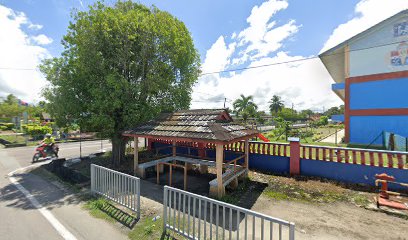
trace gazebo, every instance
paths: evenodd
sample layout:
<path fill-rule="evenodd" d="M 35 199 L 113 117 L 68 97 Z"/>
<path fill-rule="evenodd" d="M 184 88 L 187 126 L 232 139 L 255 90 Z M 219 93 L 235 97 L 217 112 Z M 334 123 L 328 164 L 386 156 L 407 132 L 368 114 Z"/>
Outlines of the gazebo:
<path fill-rule="evenodd" d="M 170 180 L 172 167 L 184 168 L 184 186 L 186 189 L 187 179 L 187 171 L 192 164 L 199 164 L 201 170 L 205 171 L 210 166 L 216 167 L 216 179 L 210 182 L 210 195 L 219 197 L 224 196 L 226 184 L 238 185 L 238 177 L 247 174 L 248 170 L 248 140 L 258 135 L 258 131 L 244 127 L 244 126 L 234 123 L 232 118 L 225 109 L 197 109 L 195 110 L 182 110 L 171 113 L 163 113 L 157 118 L 144 124 L 124 132 L 123 136 L 134 138 L 134 171 L 138 177 L 145 177 L 145 169 L 149 167 L 156 167 L 157 177 L 157 181 L 159 181 L 159 174 L 163 169 L 163 165 L 168 165 L 170 168 Z M 172 152 L 171 156 L 166 157 L 145 163 L 139 164 L 138 143 L 139 138 L 147 138 L 150 142 L 157 139 L 171 143 Z M 177 156 L 177 142 L 188 142 L 198 147 L 198 157 L 193 157 Z M 233 159 L 228 161 L 224 161 L 224 146 L 233 144 L 244 144 L 242 155 Z M 215 147 L 215 161 L 200 158 L 205 147 L 210 145 Z M 176 164 L 183 161 L 184 165 Z"/>

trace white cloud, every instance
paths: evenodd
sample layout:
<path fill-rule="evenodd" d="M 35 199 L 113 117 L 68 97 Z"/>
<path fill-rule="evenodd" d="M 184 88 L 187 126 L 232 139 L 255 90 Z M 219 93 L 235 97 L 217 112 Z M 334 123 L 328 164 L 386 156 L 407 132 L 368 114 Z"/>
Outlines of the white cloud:
<path fill-rule="evenodd" d="M 255 101 L 261 110 L 267 110 L 269 101 L 274 94 L 281 95 L 288 107 L 293 103 L 297 109 L 310 108 L 321 111 L 323 106 L 341 105 L 341 101 L 331 90 L 331 79 L 320 60 L 315 59 L 311 61 L 305 61 L 244 70 L 225 74 L 212 74 L 201 77 L 194 88 L 192 108 L 223 107 L 224 96 L 228 99 L 227 106 L 231 107 L 233 100 L 238 98 L 240 94 L 253 95 Z M 305 56 L 292 56 L 288 53 L 280 50 L 286 41 L 297 32 L 300 26 L 297 26 L 295 20 L 291 20 L 285 23 L 279 23 L 273 17 L 277 12 L 286 9 L 288 5 L 287 1 L 271 0 L 253 8 L 247 20 L 249 26 L 237 34 L 233 33 L 231 39 L 231 43 L 227 42 L 221 35 L 208 51 L 202 69 L 204 73 L 224 70 L 230 68 L 253 67 L 295 60 L 305 59 Z"/>
<path fill-rule="evenodd" d="M 220 36 L 217 41 L 213 44 L 206 54 L 206 58 L 202 66 L 202 71 L 205 72 L 211 72 L 220 71 L 224 69 L 229 63 L 231 54 L 233 53 L 235 49 L 236 43 L 232 43 L 227 46 L 226 44 L 223 36 Z"/>
<path fill-rule="evenodd" d="M 38 70 L 15 70 L 20 68 L 27 69 L 36 69 L 43 58 L 50 57 L 48 50 L 42 47 L 37 44 L 33 44 L 31 40 L 32 36 L 28 35 L 22 28 L 28 25 L 28 28 L 31 23 L 24 13 L 14 11 L 11 9 L 0 5 L 0 67 L 5 68 L 12 68 L 10 69 L 0 69 L 0 95 L 3 96 L 10 93 L 16 94 L 19 97 L 26 101 L 32 101 L 39 98 L 39 93 L 41 89 L 46 83 L 46 81 Z"/>
<path fill-rule="evenodd" d="M 344 24 L 340 24 L 333 32 L 325 44 L 320 52 L 323 52 L 335 46 L 359 33 L 375 25 L 385 19 L 403 10 L 408 9 L 408 0 L 361 0 L 356 6 L 354 12 L 355 16 Z"/>
<path fill-rule="evenodd" d="M 298 62 L 233 72 L 229 74 L 214 74 L 201 77 L 194 88 L 192 108 L 223 107 L 223 101 L 213 101 L 224 96 L 228 99 L 227 106 L 232 107 L 232 101 L 238 98 L 240 94 L 253 95 L 261 110 L 267 110 L 270 98 L 275 94 L 282 96 L 286 106 L 290 107 L 293 102 L 296 110 L 305 109 L 322 110 L 332 106 L 343 104 L 339 97 L 332 92 L 331 87 L 333 81 L 319 58 Z M 300 26 L 293 19 L 283 24 L 273 17 L 279 11 L 285 10 L 288 6 L 288 1 L 271 0 L 254 7 L 247 21 L 249 26 L 243 29 L 238 34 L 232 33 L 231 42 L 217 40 L 219 47 L 212 47 L 207 53 L 206 63 L 215 59 L 208 58 L 210 50 L 212 56 L 220 56 L 217 70 L 257 66 L 308 58 L 304 56 L 293 56 L 288 52 L 284 52 L 281 47 L 299 30 Z M 408 7 L 407 0 L 393 0 L 391 5 L 390 0 L 362 0 L 356 5 L 354 18 L 338 26 L 324 45 L 323 50 L 333 46 L 374 25 L 384 19 Z M 236 43 L 234 52 L 227 51 L 227 45 Z"/>
<path fill-rule="evenodd" d="M 277 12 L 286 9 L 288 6 L 288 2 L 284 0 L 269 0 L 258 6 L 253 7 L 250 15 L 247 19 L 249 26 L 238 33 L 237 36 L 237 46 L 240 50 L 238 56 L 240 57 L 232 60 L 232 65 L 239 65 L 244 63 L 249 60 L 256 60 L 262 57 L 265 57 L 279 49 L 283 45 L 283 41 L 287 39 L 297 32 L 300 26 L 297 26 L 295 21 L 291 20 L 284 24 L 278 24 L 277 21 L 273 21 L 272 18 Z"/>
<path fill-rule="evenodd" d="M 193 99 L 197 102 L 193 102 L 192 108 L 223 107 L 223 101 L 212 101 L 211 96 L 218 96 L 222 95 L 231 100 L 237 99 L 241 94 L 254 96 L 254 100 L 261 110 L 268 110 L 268 102 L 274 94 L 280 95 L 283 99 L 288 107 L 293 103 L 296 109 L 309 109 L 320 110 L 324 107 L 332 106 L 341 104 L 341 100 L 331 91 L 331 80 L 329 75 L 319 59 L 286 64 L 282 64 L 261 68 L 249 69 L 229 77 L 222 77 L 216 74 L 204 77 L 211 80 L 211 84 L 201 78 L 194 89 Z M 274 57 L 266 57 L 251 63 L 250 66 L 256 66 L 286 61 L 303 59 L 305 57 L 299 56 L 290 56 L 284 52 L 280 52 Z M 226 105 L 231 107 L 231 101 Z"/>
<path fill-rule="evenodd" d="M 40 45 L 47 45 L 52 43 L 53 41 L 54 40 L 50 38 L 43 34 L 39 34 L 41 35 L 33 36 L 32 38 L 35 42 L 36 43 Z"/>
<path fill-rule="evenodd" d="M 43 28 L 43 26 L 39 24 L 34 24 L 30 23 L 28 26 L 29 29 L 35 30 L 39 30 Z"/>
<path fill-rule="evenodd" d="M 274 0 L 270 0 L 261 4 L 260 7 L 256 6 L 252 9 L 251 14 L 247 19 L 248 24 L 249 22 L 249 27 L 240 32 L 238 36 L 241 40 L 240 44 L 244 44 L 248 42 L 256 43 L 263 40 L 265 34 L 274 24 L 268 24 L 272 16 L 277 12 L 283 9 L 286 9 L 288 5 L 287 1 Z"/>

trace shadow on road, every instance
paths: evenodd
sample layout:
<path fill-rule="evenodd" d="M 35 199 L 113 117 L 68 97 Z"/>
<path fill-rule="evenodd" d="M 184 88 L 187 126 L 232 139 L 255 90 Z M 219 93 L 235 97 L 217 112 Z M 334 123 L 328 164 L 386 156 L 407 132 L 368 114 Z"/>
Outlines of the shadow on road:
<path fill-rule="evenodd" d="M 57 182 L 50 182 L 45 180 L 40 177 L 30 173 L 23 173 L 21 174 L 16 174 L 13 176 L 24 188 L 28 190 L 33 197 L 44 207 L 51 209 L 60 207 L 64 205 L 79 204 L 82 200 L 73 193 L 62 184 Z M 11 183 L 0 189 L 0 202 L 6 202 L 6 206 L 9 207 L 18 208 L 26 210 L 36 209 L 25 195 L 18 190 L 16 186 Z"/>

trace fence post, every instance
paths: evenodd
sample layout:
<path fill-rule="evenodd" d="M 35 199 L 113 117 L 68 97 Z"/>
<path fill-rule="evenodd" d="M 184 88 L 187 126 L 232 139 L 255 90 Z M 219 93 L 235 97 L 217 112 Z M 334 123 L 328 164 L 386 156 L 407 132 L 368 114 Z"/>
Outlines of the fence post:
<path fill-rule="evenodd" d="M 140 178 L 136 179 L 137 189 L 136 191 L 137 195 L 137 219 L 140 219 L 140 179 L 138 179 Z"/>
<path fill-rule="evenodd" d="M 168 192 L 168 187 L 166 186 L 164 186 L 163 204 L 163 232 L 165 235 L 166 229 L 167 213 L 167 208 Z"/>
<path fill-rule="evenodd" d="M 300 139 L 296 137 L 291 137 L 287 139 L 290 141 L 290 174 L 293 175 L 299 175 L 300 173 Z"/>
<path fill-rule="evenodd" d="M 289 240 L 295 240 L 295 225 L 292 223 L 290 223 L 289 228 Z"/>
<path fill-rule="evenodd" d="M 93 195 L 95 188 L 95 171 L 94 164 L 91 164 L 91 192 Z"/>

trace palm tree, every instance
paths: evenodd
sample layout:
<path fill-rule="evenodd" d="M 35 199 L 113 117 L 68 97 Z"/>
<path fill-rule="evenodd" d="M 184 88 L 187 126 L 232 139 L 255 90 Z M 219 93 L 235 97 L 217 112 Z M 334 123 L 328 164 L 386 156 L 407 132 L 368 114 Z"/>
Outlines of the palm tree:
<path fill-rule="evenodd" d="M 243 112 L 247 112 L 248 114 L 253 115 L 252 113 L 256 112 L 256 111 L 258 107 L 253 101 L 253 96 L 249 96 L 247 97 L 242 94 L 241 94 L 239 99 L 235 100 L 233 103 L 234 113 L 238 115 L 237 116 L 241 115 Z"/>
<path fill-rule="evenodd" d="M 274 94 L 269 103 L 271 104 L 269 106 L 271 114 L 275 113 L 275 114 L 279 112 L 283 109 L 284 106 L 283 101 L 282 101 L 280 96 L 275 95 Z"/>

